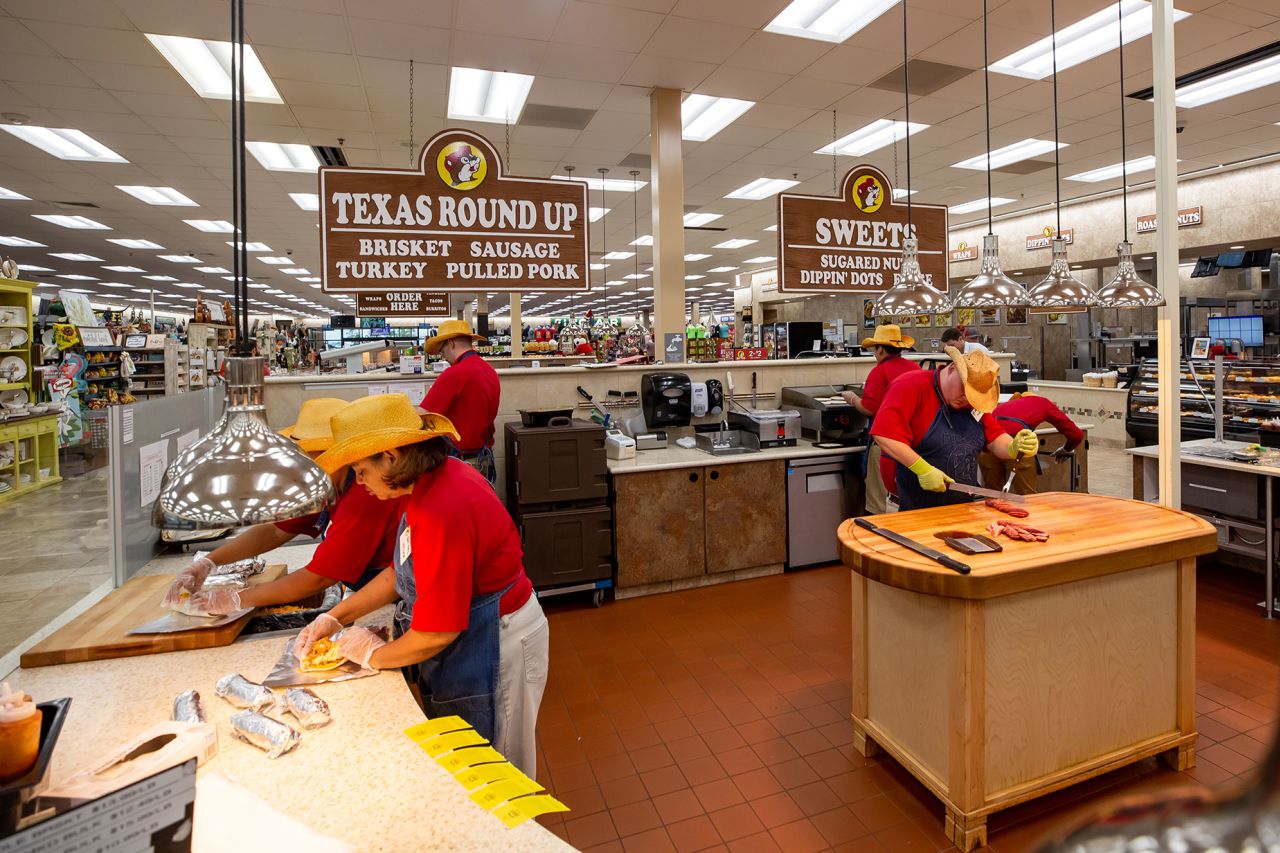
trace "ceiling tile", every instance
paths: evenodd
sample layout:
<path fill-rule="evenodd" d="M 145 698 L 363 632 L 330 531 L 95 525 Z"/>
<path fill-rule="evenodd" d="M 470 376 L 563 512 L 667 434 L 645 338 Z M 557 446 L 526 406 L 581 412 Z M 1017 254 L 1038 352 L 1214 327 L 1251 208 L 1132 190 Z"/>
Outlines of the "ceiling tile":
<path fill-rule="evenodd" d="M 566 5 L 564 12 L 554 34 L 553 41 L 639 53 L 662 22 L 662 15 L 651 12 L 610 7 L 602 4 L 586 2 L 582 0 L 571 0 Z"/>
<path fill-rule="evenodd" d="M 672 16 L 665 19 L 642 50 L 646 55 L 688 60 L 722 63 L 745 43 L 753 32 L 744 27 L 723 23 L 706 23 Z"/>

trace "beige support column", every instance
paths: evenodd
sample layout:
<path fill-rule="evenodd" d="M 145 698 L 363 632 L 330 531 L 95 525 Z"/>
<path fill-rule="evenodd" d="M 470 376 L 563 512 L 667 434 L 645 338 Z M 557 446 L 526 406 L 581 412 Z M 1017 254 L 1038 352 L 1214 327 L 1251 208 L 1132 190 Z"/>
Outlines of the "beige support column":
<path fill-rule="evenodd" d="M 662 358 L 664 334 L 683 333 L 685 327 L 684 278 L 685 274 L 683 220 L 684 215 L 681 106 L 682 92 L 675 89 L 657 88 L 651 91 L 651 201 L 654 304 L 653 330 L 658 358 Z"/>
<path fill-rule="evenodd" d="M 511 340 L 510 349 L 512 358 L 518 358 L 523 356 L 522 343 L 521 294 L 514 292 L 510 294 L 509 315 L 511 322 Z"/>
<path fill-rule="evenodd" d="M 1181 508 L 1181 435 L 1179 361 L 1181 353 L 1180 296 L 1177 214 L 1177 145 L 1175 97 L 1174 24 L 1172 0 L 1154 0 L 1153 7 L 1152 51 L 1153 61 L 1156 208 L 1157 218 L 1156 283 L 1165 298 L 1166 306 L 1157 310 L 1157 353 L 1161 380 L 1158 392 L 1159 498 L 1161 505 Z"/>

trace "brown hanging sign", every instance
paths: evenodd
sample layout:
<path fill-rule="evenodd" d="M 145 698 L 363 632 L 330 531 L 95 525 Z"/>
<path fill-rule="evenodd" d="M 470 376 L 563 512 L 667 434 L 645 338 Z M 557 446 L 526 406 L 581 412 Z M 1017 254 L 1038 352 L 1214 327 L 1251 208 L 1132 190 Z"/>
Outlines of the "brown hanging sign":
<path fill-rule="evenodd" d="M 318 172 L 323 290 L 327 292 L 472 291 L 587 291 L 589 286 L 588 201 L 586 182 L 508 176 L 493 144 L 473 132 L 455 129 L 439 132 L 423 146 L 416 169 L 323 167 Z"/>
<path fill-rule="evenodd" d="M 858 165 L 846 173 L 839 198 L 783 193 L 778 194 L 778 253 L 780 276 L 779 292 L 884 292 L 891 287 L 900 264 L 903 239 L 913 235 L 918 238 L 921 271 L 932 285 L 945 292 L 948 287 L 947 258 L 947 207 L 912 202 L 912 224 L 907 226 L 907 204 L 893 199 L 893 188 L 887 176 L 873 165 Z"/>

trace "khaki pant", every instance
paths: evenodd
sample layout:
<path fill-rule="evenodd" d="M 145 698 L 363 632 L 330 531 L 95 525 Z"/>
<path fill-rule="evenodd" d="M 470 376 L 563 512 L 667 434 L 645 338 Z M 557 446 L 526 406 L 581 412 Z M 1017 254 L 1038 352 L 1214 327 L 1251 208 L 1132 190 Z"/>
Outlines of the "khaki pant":
<path fill-rule="evenodd" d="M 536 778 L 536 721 L 547 679 L 549 651 L 549 625 L 535 593 L 520 609 L 509 615 L 500 617 L 499 682 L 495 705 L 495 748 L 530 778 Z"/>
<path fill-rule="evenodd" d="M 1011 488 L 1012 493 L 1022 495 L 1035 494 L 1037 490 L 1037 461 L 1035 455 L 1022 458 L 1016 464 L 1011 460 L 1002 460 L 989 451 L 983 449 L 978 459 L 984 487 L 997 490 L 1002 489 L 1011 469 L 1016 471 Z"/>
<path fill-rule="evenodd" d="M 864 486 L 864 498 L 867 515 L 884 514 L 889 511 L 888 492 L 880 472 L 881 449 L 875 440 L 871 439 L 867 452 L 867 470 Z"/>

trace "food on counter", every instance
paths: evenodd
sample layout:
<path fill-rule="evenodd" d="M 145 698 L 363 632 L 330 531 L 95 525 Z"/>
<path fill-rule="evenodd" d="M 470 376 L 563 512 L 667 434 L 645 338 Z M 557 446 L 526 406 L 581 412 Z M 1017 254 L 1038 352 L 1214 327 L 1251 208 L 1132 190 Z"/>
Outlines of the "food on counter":
<path fill-rule="evenodd" d="M 0 784 L 5 784 L 25 776 L 35 764 L 39 753 L 42 712 L 36 705 L 31 696 L 20 691 L 12 691 L 7 681 L 0 685 Z"/>
<path fill-rule="evenodd" d="M 1016 518 L 1028 518 L 1030 514 L 1028 510 L 1013 502 L 994 498 L 989 498 L 984 501 L 986 506 Z"/>
<path fill-rule="evenodd" d="M 311 672 L 332 670 L 342 664 L 346 660 L 338 650 L 338 644 L 330 638 L 326 637 L 316 641 L 302 659 L 298 668 L 299 672 Z"/>
<path fill-rule="evenodd" d="M 1049 534 L 1041 529 L 1015 521 L 1001 519 L 991 523 L 986 528 L 994 539 L 1002 535 L 1013 540 L 1032 542 L 1048 542 Z"/>
<path fill-rule="evenodd" d="M 282 704 L 283 710 L 293 715 L 300 726 L 306 729 L 313 729 L 322 727 L 331 722 L 331 715 L 328 705 L 313 692 L 309 689 L 298 687 L 290 687 L 285 690 Z"/>
<path fill-rule="evenodd" d="M 258 711 L 272 707 L 276 701 L 273 691 L 269 687 L 249 681 L 240 674 L 236 673 L 225 676 L 216 683 L 215 693 L 237 707 Z"/>
<path fill-rule="evenodd" d="M 239 739 L 267 752 L 268 758 L 274 759 L 296 748 L 301 740 L 301 733 L 287 724 L 266 716 L 254 710 L 245 710 L 232 715 L 230 719 L 233 734 Z"/>
<path fill-rule="evenodd" d="M 203 701 L 199 693 L 194 690 L 186 690 L 174 698 L 172 713 L 172 720 L 180 722 L 201 723 L 207 722 Z"/>
<path fill-rule="evenodd" d="M 259 608 L 258 612 L 258 616 L 271 615 L 278 615 L 304 611 L 310 609 L 300 605 L 280 605 L 271 607 Z"/>

